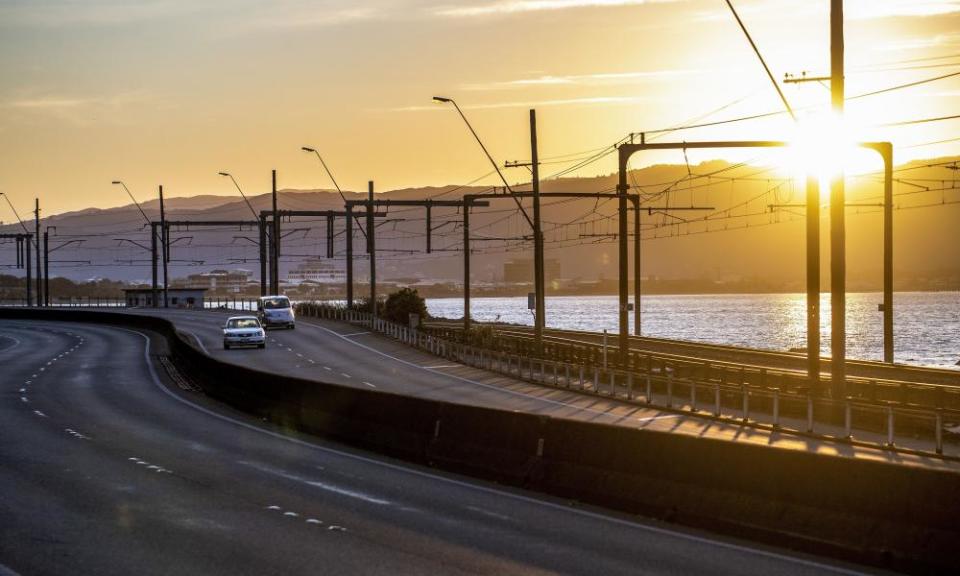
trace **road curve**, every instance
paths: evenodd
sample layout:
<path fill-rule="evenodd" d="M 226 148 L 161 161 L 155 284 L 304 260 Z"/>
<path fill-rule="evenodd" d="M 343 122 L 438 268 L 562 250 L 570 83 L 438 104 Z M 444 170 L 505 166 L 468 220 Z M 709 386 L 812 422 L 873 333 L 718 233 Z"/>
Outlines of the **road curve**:
<path fill-rule="evenodd" d="M 628 573 L 793 574 L 854 573 L 849 567 L 582 508 L 396 462 L 274 429 L 167 385 L 164 374 L 153 365 L 144 334 L 118 328 L 67 323 L 0 321 L 0 335 L 21 343 L 0 349 L 0 462 L 0 573 L 45 574 L 81 573 L 90 574 L 293 574 Z"/>

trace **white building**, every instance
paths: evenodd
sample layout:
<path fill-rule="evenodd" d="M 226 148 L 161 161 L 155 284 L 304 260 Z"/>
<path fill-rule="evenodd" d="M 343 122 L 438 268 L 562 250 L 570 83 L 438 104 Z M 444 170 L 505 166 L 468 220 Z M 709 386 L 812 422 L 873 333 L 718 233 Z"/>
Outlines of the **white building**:
<path fill-rule="evenodd" d="M 299 284 L 303 282 L 309 282 L 319 284 L 346 284 L 346 274 L 345 269 L 340 268 L 332 262 L 326 260 L 316 259 L 311 259 L 301 263 L 294 269 L 289 272 L 287 278 L 287 282 L 291 284 Z"/>

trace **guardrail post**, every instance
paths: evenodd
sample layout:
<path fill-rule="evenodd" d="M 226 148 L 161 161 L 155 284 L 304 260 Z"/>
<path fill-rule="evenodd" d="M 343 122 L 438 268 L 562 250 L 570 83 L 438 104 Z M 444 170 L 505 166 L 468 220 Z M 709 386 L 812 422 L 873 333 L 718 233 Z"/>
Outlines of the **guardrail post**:
<path fill-rule="evenodd" d="M 539 381 L 542 385 L 546 382 L 545 373 L 545 360 L 541 358 L 539 361 Z"/>
<path fill-rule="evenodd" d="M 610 393 L 612 397 L 616 397 L 616 392 L 615 388 L 616 384 L 616 376 L 615 371 L 611 370 L 609 373 Z"/>
<path fill-rule="evenodd" d="M 695 413 L 698 411 L 697 408 L 696 385 L 695 381 L 691 380 L 690 383 L 690 403 L 691 401 L 690 411 Z"/>
<path fill-rule="evenodd" d="M 633 400 L 633 372 L 627 372 L 627 400 Z"/>
<path fill-rule="evenodd" d="M 845 435 L 844 437 L 848 440 L 852 438 L 852 412 L 851 397 L 847 396 L 845 399 L 844 410 L 844 421 Z"/>
<path fill-rule="evenodd" d="M 886 447 L 892 447 L 895 445 L 894 440 L 894 436 L 895 432 L 894 427 L 894 411 L 892 405 L 887 405 L 887 438 Z"/>
<path fill-rule="evenodd" d="M 570 387 L 570 368 L 569 364 L 564 363 L 565 377 L 565 387 L 568 388 Z"/>
<path fill-rule="evenodd" d="M 749 420 L 749 390 L 746 385 L 742 385 L 743 403 L 743 412 L 742 421 L 746 424 Z"/>
<path fill-rule="evenodd" d="M 649 372 L 645 375 L 645 400 L 647 404 L 652 404 L 652 389 L 651 378 Z"/>
<path fill-rule="evenodd" d="M 714 416 L 719 417 L 721 414 L 721 391 L 720 384 L 716 383 L 714 386 L 714 399 L 715 403 L 714 412 Z"/>
<path fill-rule="evenodd" d="M 774 388 L 773 391 L 772 409 L 773 421 L 773 429 L 776 430 L 780 428 L 779 419 L 779 408 L 780 392 L 779 388 Z"/>
<path fill-rule="evenodd" d="M 814 402 L 812 394 L 807 395 L 807 433 L 813 433 L 814 429 Z"/>
<path fill-rule="evenodd" d="M 580 390 L 584 390 L 584 367 L 581 363 L 581 365 L 579 365 L 579 386 Z"/>
<path fill-rule="evenodd" d="M 935 450 L 938 455 L 943 455 L 943 422 L 942 409 L 938 407 L 935 412 L 935 437 L 936 441 Z"/>
<path fill-rule="evenodd" d="M 672 408 L 673 394 L 673 375 L 672 371 L 667 373 L 667 402 L 666 404 L 667 408 Z"/>
<path fill-rule="evenodd" d="M 553 374 L 553 384 L 555 387 L 558 386 L 558 369 L 557 364 L 556 362 L 552 362 Z"/>
<path fill-rule="evenodd" d="M 598 367 L 594 366 L 593 383 L 593 391 L 595 392 L 599 392 L 599 371 Z"/>

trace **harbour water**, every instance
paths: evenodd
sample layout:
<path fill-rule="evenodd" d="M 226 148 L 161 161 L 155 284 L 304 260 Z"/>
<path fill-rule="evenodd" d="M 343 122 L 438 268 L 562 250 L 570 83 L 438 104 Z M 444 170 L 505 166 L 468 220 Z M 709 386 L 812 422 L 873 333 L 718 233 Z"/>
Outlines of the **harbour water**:
<path fill-rule="evenodd" d="M 805 294 L 727 294 L 723 295 L 644 295 L 641 312 L 642 332 L 646 336 L 784 351 L 806 347 Z M 894 294 L 894 330 L 895 362 L 960 370 L 960 292 L 903 292 Z M 617 296 L 569 296 L 546 298 L 546 322 L 548 327 L 563 329 L 618 332 Z M 882 314 L 876 306 L 882 301 L 882 293 L 852 293 L 847 295 L 847 356 L 853 359 L 883 360 Z M 533 315 L 527 308 L 527 297 L 471 298 L 471 317 L 479 321 L 497 321 L 533 326 Z M 427 299 L 428 312 L 434 317 L 463 318 L 463 301 L 457 298 Z M 830 355 L 830 294 L 823 294 L 821 302 L 821 330 L 822 354 Z M 633 330 L 633 315 L 631 311 L 629 325 Z"/>

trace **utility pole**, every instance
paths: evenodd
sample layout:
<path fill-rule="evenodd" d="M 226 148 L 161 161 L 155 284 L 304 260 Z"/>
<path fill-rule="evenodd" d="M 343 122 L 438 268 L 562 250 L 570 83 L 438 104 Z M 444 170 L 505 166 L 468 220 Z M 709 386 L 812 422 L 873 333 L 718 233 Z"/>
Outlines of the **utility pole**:
<path fill-rule="evenodd" d="M 168 232 L 166 224 L 163 190 L 163 186 L 160 184 L 159 189 L 160 215 L 161 217 L 161 248 L 162 252 L 161 256 L 163 269 L 163 307 L 168 308 L 168 261 L 169 257 L 168 250 L 169 245 L 168 240 Z"/>
<path fill-rule="evenodd" d="M 830 219 L 831 227 L 831 319 L 832 391 L 834 399 L 846 397 L 845 367 L 846 350 L 845 343 L 845 286 L 846 272 L 845 249 L 845 198 L 844 175 L 841 167 L 839 174 L 834 175 L 831 185 Z M 831 90 L 832 106 L 835 122 L 841 122 L 843 117 L 845 93 L 844 82 L 844 55 L 843 0 L 831 0 L 830 28 L 831 48 Z"/>
<path fill-rule="evenodd" d="M 37 288 L 36 292 L 38 308 L 44 306 L 45 301 L 44 297 L 43 282 L 44 277 L 41 259 L 42 259 L 40 240 L 40 216 L 39 199 L 35 197 L 35 233 L 34 237 L 36 242 L 36 247 Z"/>
<path fill-rule="evenodd" d="M 375 224 L 374 219 L 374 181 L 368 181 L 368 195 L 369 201 L 367 207 L 367 247 L 369 255 L 369 265 L 371 313 L 375 322 L 377 313 L 376 270 Z"/>
<path fill-rule="evenodd" d="M 536 110 L 530 109 L 531 164 L 533 200 L 534 242 L 535 308 L 535 336 L 538 353 L 543 353 L 543 335 L 545 324 L 545 288 L 544 257 L 544 240 L 542 231 L 538 150 L 536 118 Z"/>
<path fill-rule="evenodd" d="M 279 293 L 279 271 L 280 247 L 280 224 L 277 212 L 277 196 L 276 171 L 275 168 L 272 172 L 272 239 L 271 246 L 272 250 L 271 259 L 271 293 L 275 295 Z"/>

